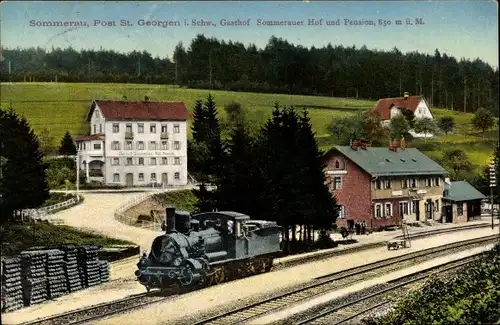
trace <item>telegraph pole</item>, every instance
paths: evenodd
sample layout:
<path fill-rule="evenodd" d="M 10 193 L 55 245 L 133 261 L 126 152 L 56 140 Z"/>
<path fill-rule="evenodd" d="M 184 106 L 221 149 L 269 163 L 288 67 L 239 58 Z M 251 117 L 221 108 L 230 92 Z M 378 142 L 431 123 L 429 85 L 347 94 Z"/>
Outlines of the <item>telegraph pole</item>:
<path fill-rule="evenodd" d="M 79 178 L 80 170 L 80 154 L 78 150 L 77 149 L 76 159 L 75 157 L 76 163 L 76 190 L 77 200 L 79 200 L 79 188 L 80 176 Z"/>
<path fill-rule="evenodd" d="M 491 219 L 492 217 L 491 226 L 493 230 L 494 228 L 494 215 L 495 217 L 494 208 L 494 189 L 496 186 L 496 160 L 497 159 L 493 158 L 490 164 L 489 172 L 490 180 L 490 193 L 491 213 Z M 500 228 L 500 222 L 499 224 L 499 230 Z"/>

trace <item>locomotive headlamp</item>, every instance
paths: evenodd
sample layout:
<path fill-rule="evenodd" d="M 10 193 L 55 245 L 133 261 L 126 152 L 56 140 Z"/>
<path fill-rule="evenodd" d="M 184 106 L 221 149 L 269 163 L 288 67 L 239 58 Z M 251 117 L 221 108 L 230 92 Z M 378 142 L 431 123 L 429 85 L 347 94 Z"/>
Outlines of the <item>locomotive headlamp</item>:
<path fill-rule="evenodd" d="M 178 267 L 179 266 L 181 265 L 182 261 L 183 260 L 179 257 L 177 257 L 173 262 L 174 266 Z"/>

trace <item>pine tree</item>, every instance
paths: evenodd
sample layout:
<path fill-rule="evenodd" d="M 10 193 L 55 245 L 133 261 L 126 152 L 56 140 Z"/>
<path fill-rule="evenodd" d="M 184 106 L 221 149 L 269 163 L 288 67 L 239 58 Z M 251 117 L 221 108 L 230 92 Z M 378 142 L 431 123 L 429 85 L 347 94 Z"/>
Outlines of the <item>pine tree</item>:
<path fill-rule="evenodd" d="M 61 144 L 58 153 L 61 155 L 67 156 L 76 155 L 77 152 L 76 147 L 71 136 L 69 131 L 66 131 L 66 132 L 61 140 Z"/>
<path fill-rule="evenodd" d="M 338 209 L 336 200 L 330 193 L 328 188 L 325 184 L 326 180 L 324 172 L 325 165 L 324 154 L 319 148 L 311 127 L 310 119 L 305 109 L 300 117 L 300 125 L 299 148 L 303 148 L 300 152 L 302 157 L 303 169 L 302 181 L 303 179 L 302 208 L 301 213 L 305 216 L 308 224 L 313 225 L 321 229 L 329 229 L 336 220 L 338 213 Z"/>
<path fill-rule="evenodd" d="M 204 105 L 204 115 L 206 119 L 205 121 L 206 125 L 205 126 L 207 134 L 206 137 L 206 143 L 210 153 L 211 159 L 210 163 L 207 167 L 206 172 L 216 178 L 219 174 L 218 168 L 220 165 L 222 157 L 222 149 L 221 132 L 219 120 L 217 113 L 216 105 L 213 98 L 211 94 L 209 94 L 206 101 Z"/>
<path fill-rule="evenodd" d="M 39 144 L 37 137 L 29 125 L 25 118 L 17 115 L 12 108 L 8 110 L 0 108 L 0 137 L 1 161 L 0 194 L 1 199 L 0 208 L 1 222 L 2 224 L 12 219 L 13 211 L 30 208 L 35 208 L 41 205 L 49 196 L 48 186 L 45 177 L 45 166 L 42 161 L 43 155 L 40 151 Z"/>
<path fill-rule="evenodd" d="M 193 111 L 193 115 L 192 130 L 193 140 L 198 143 L 206 141 L 206 124 L 205 119 L 206 121 L 205 111 L 203 107 L 203 103 L 201 100 L 197 100 L 194 107 Z"/>
<path fill-rule="evenodd" d="M 222 164 L 224 172 L 220 175 L 217 188 L 218 208 L 225 210 L 233 210 L 250 215 L 260 215 L 255 197 L 255 194 L 259 192 L 261 178 L 258 167 L 255 163 L 255 157 L 253 144 L 253 140 L 248 133 L 244 123 L 239 123 L 236 127 L 232 128 L 227 146 L 228 153 L 223 157 Z"/>

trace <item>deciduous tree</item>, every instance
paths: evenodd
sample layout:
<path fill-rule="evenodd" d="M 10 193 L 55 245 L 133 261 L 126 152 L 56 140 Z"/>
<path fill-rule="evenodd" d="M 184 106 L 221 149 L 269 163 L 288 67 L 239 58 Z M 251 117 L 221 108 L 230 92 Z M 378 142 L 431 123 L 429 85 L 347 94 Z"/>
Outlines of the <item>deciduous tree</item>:
<path fill-rule="evenodd" d="M 491 112 L 491 111 L 488 110 L 484 108 L 479 108 L 475 113 L 475 114 L 471 121 L 474 128 L 479 129 L 481 130 L 483 134 L 488 130 L 493 127 L 494 123 L 494 118 Z"/>
<path fill-rule="evenodd" d="M 402 115 L 398 115 L 390 119 L 389 129 L 390 135 L 392 139 L 399 139 L 403 137 L 408 138 L 407 134 L 409 133 L 410 127 L 408 122 L 406 118 Z"/>
<path fill-rule="evenodd" d="M 447 149 L 443 151 L 441 161 L 446 169 L 450 172 L 451 179 L 465 179 L 472 169 L 472 164 L 468 158 L 466 152 L 461 149 Z"/>
<path fill-rule="evenodd" d="M 427 139 L 427 135 L 435 134 L 437 131 L 437 127 L 435 122 L 433 119 L 425 117 L 426 118 L 420 118 L 415 120 L 414 127 L 414 131 L 418 133 L 424 133 L 425 138 L 423 139 Z"/>
<path fill-rule="evenodd" d="M 48 128 L 43 128 L 38 134 L 39 145 L 40 147 L 40 151 L 46 155 L 52 154 L 53 153 L 55 148 L 54 147 L 53 143 L 54 141 L 54 137 L 51 132 Z"/>
<path fill-rule="evenodd" d="M 455 122 L 452 116 L 446 116 L 441 118 L 440 118 L 438 122 L 438 125 L 441 130 L 447 134 L 450 132 L 452 132 L 455 126 Z"/>
<path fill-rule="evenodd" d="M 335 143 L 339 145 L 348 145 L 353 140 L 363 140 L 361 139 L 371 140 L 374 146 L 383 145 L 387 142 L 387 130 L 381 124 L 380 118 L 376 113 L 368 112 L 363 112 L 352 116 L 334 119 L 330 125 L 329 129 L 330 133 L 334 138 Z"/>

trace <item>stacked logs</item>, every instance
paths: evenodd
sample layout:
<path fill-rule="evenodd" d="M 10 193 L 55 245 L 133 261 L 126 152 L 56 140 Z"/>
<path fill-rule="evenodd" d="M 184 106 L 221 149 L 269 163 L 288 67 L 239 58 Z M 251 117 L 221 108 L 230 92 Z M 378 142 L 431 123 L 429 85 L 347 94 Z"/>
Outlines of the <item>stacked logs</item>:
<path fill-rule="evenodd" d="M 10 312 L 28 306 L 42 302 L 48 299 L 54 299 L 83 288 L 97 285 L 109 281 L 109 262 L 98 260 L 98 246 L 86 246 L 62 245 L 57 249 L 30 251 L 26 251 L 13 258 L 2 260 L 1 277 L 1 312 Z"/>
<path fill-rule="evenodd" d="M 21 253 L 23 268 L 22 272 L 23 276 L 23 283 L 25 307 L 45 301 L 48 297 L 47 282 L 47 271 L 46 267 L 47 263 L 47 254 L 43 251 L 27 251 Z"/>
<path fill-rule="evenodd" d="M 2 260 L 2 272 L 1 303 L 1 310 L 7 312 L 13 311 L 24 307 L 24 302 L 21 271 L 22 269 L 21 259 L 20 257 L 13 258 Z"/>

